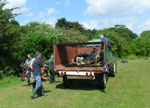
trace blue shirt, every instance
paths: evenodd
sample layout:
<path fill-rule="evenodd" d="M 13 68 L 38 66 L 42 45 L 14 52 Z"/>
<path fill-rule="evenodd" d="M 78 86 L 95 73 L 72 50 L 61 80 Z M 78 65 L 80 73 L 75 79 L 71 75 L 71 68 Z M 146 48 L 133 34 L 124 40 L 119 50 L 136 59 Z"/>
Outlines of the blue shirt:
<path fill-rule="evenodd" d="M 104 37 L 100 40 L 103 41 L 104 41 L 110 44 L 109 40 L 105 37 Z"/>

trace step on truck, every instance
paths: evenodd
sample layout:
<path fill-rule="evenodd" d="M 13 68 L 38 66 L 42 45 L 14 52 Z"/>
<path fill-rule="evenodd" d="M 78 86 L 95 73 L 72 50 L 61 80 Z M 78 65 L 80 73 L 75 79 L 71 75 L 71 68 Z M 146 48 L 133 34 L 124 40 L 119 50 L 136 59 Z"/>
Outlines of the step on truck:
<path fill-rule="evenodd" d="M 83 79 L 93 80 L 97 80 L 99 88 L 101 89 L 105 89 L 108 77 L 115 77 L 117 72 L 117 62 L 112 52 L 111 45 L 103 41 L 99 42 L 93 42 L 75 43 L 64 43 L 56 44 L 53 46 L 54 54 L 54 71 L 60 75 L 63 79 L 63 84 L 66 88 L 67 87 L 71 86 L 72 81 L 78 79 L 78 80 Z"/>

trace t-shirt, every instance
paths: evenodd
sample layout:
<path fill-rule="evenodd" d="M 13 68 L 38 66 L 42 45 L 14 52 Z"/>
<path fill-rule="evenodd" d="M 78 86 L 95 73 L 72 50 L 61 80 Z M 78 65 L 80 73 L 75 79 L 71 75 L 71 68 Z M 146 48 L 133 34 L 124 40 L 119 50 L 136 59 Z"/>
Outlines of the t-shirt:
<path fill-rule="evenodd" d="M 110 44 L 109 40 L 105 37 L 104 37 L 100 40 L 103 41 L 104 41 Z"/>
<path fill-rule="evenodd" d="M 35 59 L 34 57 L 33 59 L 32 59 L 30 64 L 32 65 Z"/>
<path fill-rule="evenodd" d="M 37 58 L 36 57 L 32 65 L 33 67 L 33 76 L 41 76 L 41 68 L 43 68 L 44 64 L 45 63 L 41 60 Z"/>
<path fill-rule="evenodd" d="M 54 60 L 55 59 L 51 58 L 49 60 L 49 66 L 50 70 L 53 70 L 54 68 Z"/>
<path fill-rule="evenodd" d="M 24 67 L 29 68 L 30 64 L 31 64 L 32 58 L 31 59 L 27 59 L 25 62 Z"/>

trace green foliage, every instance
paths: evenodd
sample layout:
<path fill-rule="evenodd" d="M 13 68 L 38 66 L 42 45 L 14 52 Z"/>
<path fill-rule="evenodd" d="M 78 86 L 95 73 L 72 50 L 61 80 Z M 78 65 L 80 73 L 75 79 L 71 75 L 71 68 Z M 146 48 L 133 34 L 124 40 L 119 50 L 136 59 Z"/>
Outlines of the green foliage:
<path fill-rule="evenodd" d="M 100 30 L 95 33 L 97 34 L 95 38 L 99 38 L 99 36 L 101 33 L 108 38 L 108 39 L 111 43 L 112 47 L 112 50 L 115 56 L 120 58 L 125 57 L 131 53 L 131 50 L 129 44 L 126 39 L 127 38 L 124 38 L 117 33 L 118 32 L 110 31 L 109 27 L 108 29 Z"/>
<path fill-rule="evenodd" d="M 70 22 L 65 19 L 66 18 L 60 18 L 62 19 L 58 19 L 56 23 L 56 28 L 70 29 L 80 30 L 78 31 L 82 32 L 84 30 L 83 26 L 77 22 Z"/>
<path fill-rule="evenodd" d="M 10 87 L 15 85 L 19 83 L 20 83 L 20 78 L 14 77 L 16 76 L 11 76 L 7 77 L 2 80 L 0 80 L 0 86 L 1 84 L 0 89 Z"/>
<path fill-rule="evenodd" d="M 135 54 L 138 56 L 150 56 L 150 45 L 149 47 L 150 43 L 150 38 L 146 37 L 145 38 L 141 37 L 134 39 L 131 44 L 132 45 L 130 45 L 133 52 Z"/>
<path fill-rule="evenodd" d="M 17 60 L 15 60 L 14 52 L 16 48 L 15 44 L 18 39 L 18 38 L 20 35 L 20 28 L 19 24 L 15 19 L 14 21 L 14 16 L 15 18 L 16 14 L 13 14 L 13 12 L 14 8 L 10 9 L 5 9 L 4 7 L 6 4 L 6 2 L 0 0 L 0 52 L 1 50 L 0 57 L 1 57 L 0 60 L 1 65 L 0 66 L 0 70 L 2 70 L 1 73 L 4 75 L 0 75 L 2 76 L 5 75 L 5 67 L 10 67 L 12 69 L 17 65 L 17 63 L 16 65 Z M 3 71 L 3 73 L 2 72 Z"/>
<path fill-rule="evenodd" d="M 87 42 L 88 40 L 88 39 L 85 35 L 81 34 L 82 33 L 77 30 L 73 29 L 68 30 L 66 29 L 61 28 L 63 29 L 60 29 L 61 31 L 64 35 L 64 37 L 60 37 L 59 40 L 59 42 L 67 43 L 68 41 L 68 43 L 79 42 Z"/>
<path fill-rule="evenodd" d="M 140 34 L 140 38 L 141 37 L 145 38 L 143 37 L 149 37 L 150 39 L 150 30 L 146 30 L 148 31 L 144 31 Z"/>
<path fill-rule="evenodd" d="M 135 37 L 136 39 L 137 35 L 123 25 L 115 25 L 115 27 L 112 27 L 104 30 L 107 30 L 107 32 L 115 32 L 116 33 L 121 37 L 125 38 L 129 44 Z"/>
<path fill-rule="evenodd" d="M 37 22 L 32 22 L 27 25 L 23 26 L 23 31 L 24 29 L 22 36 L 23 34 L 22 39 L 22 41 L 20 41 L 18 50 L 20 51 L 18 55 L 19 57 L 19 59 L 26 59 L 22 57 L 26 57 L 27 53 L 28 54 L 34 55 L 37 52 L 41 52 L 44 58 L 45 59 L 50 57 L 50 55 L 53 51 L 53 44 L 55 44 L 59 42 L 58 40 L 59 37 L 63 37 L 63 34 L 61 33 L 57 30 L 53 28 L 48 24 L 43 23 L 41 24 Z"/>

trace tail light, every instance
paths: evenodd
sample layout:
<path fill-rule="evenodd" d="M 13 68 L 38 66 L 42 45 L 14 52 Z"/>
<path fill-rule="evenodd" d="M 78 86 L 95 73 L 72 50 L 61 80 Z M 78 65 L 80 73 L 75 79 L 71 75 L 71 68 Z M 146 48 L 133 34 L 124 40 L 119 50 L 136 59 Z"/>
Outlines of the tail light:
<path fill-rule="evenodd" d="M 64 72 L 64 75 L 66 75 L 66 72 Z"/>
<path fill-rule="evenodd" d="M 86 76 L 88 76 L 88 72 L 87 71 Z"/>
<path fill-rule="evenodd" d="M 61 75 L 63 75 L 63 72 L 61 72 Z"/>
<path fill-rule="evenodd" d="M 93 76 L 91 72 L 89 76 Z"/>

